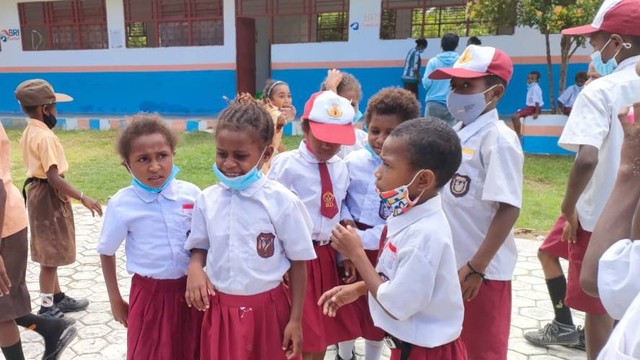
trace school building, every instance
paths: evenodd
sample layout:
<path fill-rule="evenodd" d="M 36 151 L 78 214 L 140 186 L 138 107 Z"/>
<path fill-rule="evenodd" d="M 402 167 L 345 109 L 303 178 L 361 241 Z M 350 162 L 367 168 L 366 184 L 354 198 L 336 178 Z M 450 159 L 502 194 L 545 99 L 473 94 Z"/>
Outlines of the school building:
<path fill-rule="evenodd" d="M 301 114 L 305 99 L 318 88 L 328 68 L 338 68 L 353 73 L 362 83 L 363 97 L 359 107 L 364 110 L 368 98 L 382 87 L 401 85 L 400 77 L 407 52 L 415 46 L 414 38 L 426 37 L 430 44 L 422 55 L 425 62 L 440 51 L 440 37 L 451 30 L 461 35 L 459 51 L 463 49 L 469 36 L 479 36 L 484 45 L 499 47 L 513 57 L 515 65 L 514 77 L 499 108 L 501 114 L 511 114 L 524 105 L 527 73 L 535 69 L 542 74 L 541 87 L 548 92 L 544 37 L 536 30 L 527 28 L 496 29 L 481 22 L 469 20 L 466 1 L 458 0 L 48 0 L 1 0 L 0 8 L 0 112 L 3 123 L 19 121 L 20 109 L 13 96 L 14 89 L 21 81 L 31 78 L 43 78 L 51 82 L 56 90 L 74 96 L 74 102 L 60 105 L 61 126 L 68 129 L 81 128 L 101 129 L 117 127 L 124 117 L 141 111 L 156 112 L 173 119 L 177 129 L 194 130 L 205 128 L 226 104 L 222 97 L 232 98 L 237 91 L 260 92 L 266 79 L 271 77 L 288 82 L 291 87 L 296 107 Z M 529 151 L 556 153 L 555 142 L 565 118 L 558 117 L 536 122 L 527 121 L 525 146 Z M 578 50 L 569 67 L 568 82 L 570 86 L 576 72 L 585 70 L 590 48 Z M 553 58 L 559 63 L 560 35 L 552 35 Z M 559 77 L 559 66 L 554 66 L 555 80 Z"/>

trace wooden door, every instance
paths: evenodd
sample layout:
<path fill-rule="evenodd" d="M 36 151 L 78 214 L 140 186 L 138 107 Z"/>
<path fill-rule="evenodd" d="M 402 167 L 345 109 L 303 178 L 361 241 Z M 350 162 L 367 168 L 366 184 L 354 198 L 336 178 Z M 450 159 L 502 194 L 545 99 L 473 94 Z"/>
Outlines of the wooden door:
<path fill-rule="evenodd" d="M 236 70 L 237 92 L 248 92 L 254 96 L 256 92 L 256 48 L 255 19 L 239 17 L 236 20 Z"/>

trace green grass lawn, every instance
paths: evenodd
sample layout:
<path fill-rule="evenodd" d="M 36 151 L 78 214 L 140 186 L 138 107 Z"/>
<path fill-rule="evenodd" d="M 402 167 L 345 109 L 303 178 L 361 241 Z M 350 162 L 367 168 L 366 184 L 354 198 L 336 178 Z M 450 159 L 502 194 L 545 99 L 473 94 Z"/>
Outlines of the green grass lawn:
<path fill-rule="evenodd" d="M 124 167 L 120 165 L 120 160 L 115 151 L 116 131 L 78 131 L 62 132 L 57 133 L 65 149 L 70 168 L 67 179 L 73 186 L 103 203 L 119 189 L 128 185 L 132 179 Z M 543 234 L 550 228 L 558 215 L 569 169 L 572 161 L 572 157 L 527 156 L 525 163 L 524 205 L 516 228 L 532 229 L 534 234 Z M 214 157 L 212 134 L 201 132 L 198 133 L 185 133 L 181 136 L 176 156 L 175 162 L 181 169 L 180 178 L 204 188 L 214 183 L 215 179 L 211 169 Z M 18 143 L 21 132 L 17 130 L 6 130 L 12 143 L 12 174 L 16 185 L 21 188 L 24 178 L 24 169 Z M 298 145 L 301 137 L 285 137 L 284 142 L 287 149 L 295 149 Z"/>

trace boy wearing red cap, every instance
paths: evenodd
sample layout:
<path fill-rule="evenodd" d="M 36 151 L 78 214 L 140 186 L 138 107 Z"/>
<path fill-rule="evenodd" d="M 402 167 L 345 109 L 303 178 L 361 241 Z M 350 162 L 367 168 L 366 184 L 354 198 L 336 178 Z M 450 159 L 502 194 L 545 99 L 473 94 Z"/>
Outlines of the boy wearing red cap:
<path fill-rule="evenodd" d="M 451 79 L 451 91 L 447 103 L 450 112 L 459 122 L 454 128 L 460 138 L 462 146 L 462 163 L 447 186 L 442 189 L 443 209 L 451 226 L 459 278 L 465 307 L 462 337 L 472 360 L 505 360 L 507 356 L 511 311 L 511 281 L 517 258 L 517 254 L 512 228 L 519 215 L 522 199 L 523 155 L 518 136 L 499 119 L 496 105 L 503 95 L 513 72 L 512 60 L 503 52 L 495 48 L 470 45 L 452 68 L 437 70 L 429 76 L 434 79 Z"/>
<path fill-rule="evenodd" d="M 549 286 L 554 306 L 558 305 L 559 311 L 570 312 L 567 307 L 586 312 L 585 323 L 586 350 L 589 359 L 594 359 L 606 341 L 614 324 L 597 296 L 595 289 L 588 287 L 583 292 L 579 283 L 584 255 L 596 222 L 600 216 L 612 191 L 620 160 L 620 152 L 623 136 L 622 128 L 617 118 L 619 109 L 634 102 L 640 92 L 640 77 L 634 72 L 634 66 L 640 59 L 640 0 L 605 0 L 591 24 L 564 30 L 563 35 L 587 35 L 595 52 L 591 55 L 596 71 L 604 77 L 592 82 L 579 94 L 559 140 L 559 145 L 577 153 L 569 178 L 561 210 L 562 214 L 539 250 L 539 256 L 548 283 L 557 282 L 554 286 Z M 561 335 L 574 329 L 573 323 L 564 324 L 558 320 L 558 312 L 555 320 L 537 332 L 526 334 L 528 340 L 541 345 L 549 345 L 561 340 Z M 557 257 L 569 258 L 568 280 L 565 280 Z"/>
<path fill-rule="evenodd" d="M 329 246 L 330 231 L 342 220 L 352 220 L 348 211 L 342 211 L 349 182 L 349 176 L 346 164 L 337 155 L 343 145 L 353 145 L 355 141 L 355 134 L 352 122 L 356 112 L 348 100 L 330 91 L 321 91 L 312 95 L 305 105 L 302 123 L 302 127 L 305 137 L 298 149 L 280 154 L 274 158 L 268 177 L 279 181 L 298 196 L 303 202 L 313 221 L 312 239 L 317 258 L 307 262 L 307 285 L 303 310 L 303 354 L 305 359 L 324 359 L 324 353 L 329 345 L 356 338 L 359 332 L 359 322 L 352 308 L 348 308 L 336 318 L 326 317 L 316 303 L 323 293 L 339 284 L 337 252 Z M 346 271 L 355 279 L 354 269 L 350 268 Z"/>

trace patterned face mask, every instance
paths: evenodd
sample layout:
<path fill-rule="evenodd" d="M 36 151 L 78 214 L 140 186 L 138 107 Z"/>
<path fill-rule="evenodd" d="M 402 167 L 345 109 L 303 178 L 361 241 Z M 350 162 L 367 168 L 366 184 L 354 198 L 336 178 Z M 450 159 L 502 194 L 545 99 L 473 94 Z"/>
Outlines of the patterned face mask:
<path fill-rule="evenodd" d="M 397 216 L 406 212 L 418 202 L 424 191 L 420 193 L 416 199 L 412 200 L 411 201 L 408 188 L 415 180 L 417 176 L 421 172 L 417 172 L 409 184 L 403 185 L 394 189 L 382 192 L 381 192 L 376 188 L 382 201 L 388 209 L 392 210 L 392 216 Z"/>

